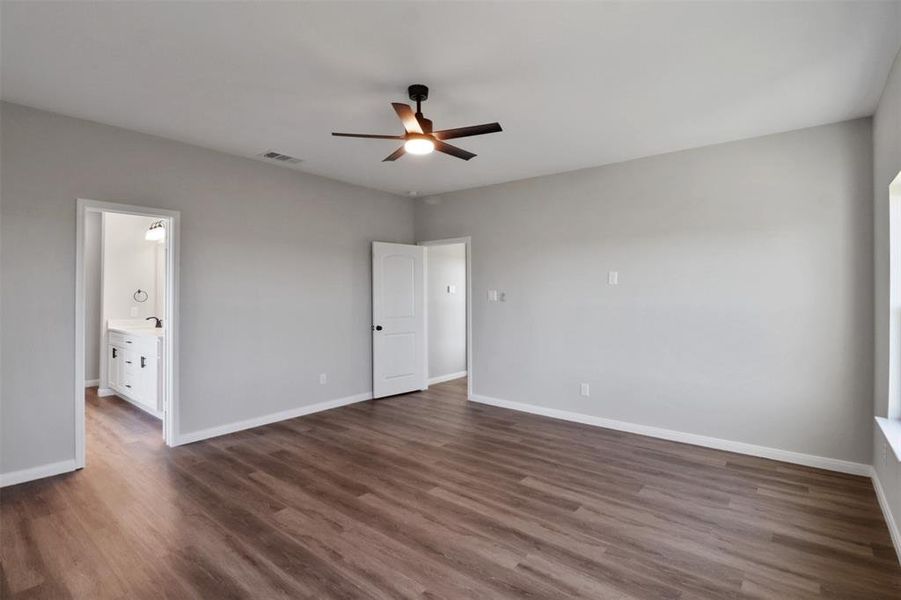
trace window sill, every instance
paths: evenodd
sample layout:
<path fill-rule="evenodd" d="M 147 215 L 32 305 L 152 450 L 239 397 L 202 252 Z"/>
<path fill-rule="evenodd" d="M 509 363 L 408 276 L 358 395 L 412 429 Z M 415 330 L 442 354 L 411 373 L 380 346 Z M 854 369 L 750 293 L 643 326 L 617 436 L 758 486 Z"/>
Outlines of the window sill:
<path fill-rule="evenodd" d="M 891 447 L 895 456 L 896 460 L 901 461 L 901 420 L 897 419 L 890 419 L 882 417 L 876 417 L 876 421 L 881 429 L 883 434 Z"/>

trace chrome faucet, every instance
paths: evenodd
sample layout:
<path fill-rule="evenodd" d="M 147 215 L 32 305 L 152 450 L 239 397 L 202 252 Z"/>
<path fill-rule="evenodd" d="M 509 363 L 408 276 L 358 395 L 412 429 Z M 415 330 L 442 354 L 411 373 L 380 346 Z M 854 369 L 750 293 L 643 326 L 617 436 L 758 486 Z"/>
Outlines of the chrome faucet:
<path fill-rule="evenodd" d="M 155 328 L 162 328 L 162 320 L 154 316 L 150 316 L 145 319 L 146 320 L 155 320 Z"/>

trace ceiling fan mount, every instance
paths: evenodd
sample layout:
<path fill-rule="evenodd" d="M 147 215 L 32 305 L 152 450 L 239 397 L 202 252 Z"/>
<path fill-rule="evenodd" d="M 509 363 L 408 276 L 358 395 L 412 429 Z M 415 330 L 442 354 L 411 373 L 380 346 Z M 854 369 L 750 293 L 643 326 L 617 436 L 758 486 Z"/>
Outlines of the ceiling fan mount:
<path fill-rule="evenodd" d="M 422 84 L 413 84 L 408 87 L 408 92 L 410 100 L 419 103 L 427 100 L 428 98 L 429 90 L 427 86 Z"/>
<path fill-rule="evenodd" d="M 443 140 L 492 133 L 503 131 L 499 123 L 493 123 L 435 131 L 431 120 L 424 117 L 420 104 L 428 99 L 429 91 L 428 87 L 422 84 L 413 84 L 408 87 L 409 98 L 416 103 L 415 113 L 409 105 L 401 103 L 391 103 L 404 127 L 404 135 L 358 134 L 333 132 L 332 136 L 374 139 L 391 139 L 404 141 L 403 146 L 385 158 L 383 162 L 395 161 L 406 153 L 417 154 L 428 154 L 435 150 L 465 160 L 470 160 L 475 154 L 447 143 Z"/>
<path fill-rule="evenodd" d="M 408 87 L 408 94 L 410 99 L 416 103 L 416 108 L 415 117 L 419 122 L 424 133 L 429 134 L 432 132 L 433 124 L 431 120 L 425 118 L 421 110 L 421 103 L 426 101 L 428 98 L 429 91 L 427 86 L 422 84 L 413 84 Z"/>

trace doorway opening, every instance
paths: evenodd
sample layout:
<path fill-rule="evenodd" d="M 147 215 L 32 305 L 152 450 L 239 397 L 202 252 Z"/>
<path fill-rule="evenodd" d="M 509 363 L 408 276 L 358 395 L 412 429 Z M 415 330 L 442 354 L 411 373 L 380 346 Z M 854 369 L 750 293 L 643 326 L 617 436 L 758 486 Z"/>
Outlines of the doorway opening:
<path fill-rule="evenodd" d="M 471 246 L 469 237 L 420 242 L 415 245 L 384 242 L 372 242 L 372 374 L 374 399 L 428 389 L 429 385 L 465 378 L 467 399 L 471 398 L 473 385 L 472 336 Z"/>
<path fill-rule="evenodd" d="M 425 279 L 427 324 L 428 378 L 429 385 L 466 378 L 467 396 L 471 395 L 472 378 L 471 367 L 471 326 L 470 237 L 419 242 L 426 250 L 426 274 Z"/>
<path fill-rule="evenodd" d="M 168 446 L 176 446 L 177 418 L 177 282 L 179 213 L 175 211 L 79 199 L 78 203 L 76 246 L 76 386 L 75 393 L 76 423 L 75 440 L 76 468 L 84 468 L 86 461 L 86 413 L 91 410 L 91 420 L 101 420 L 113 414 L 159 423 L 160 436 Z"/>

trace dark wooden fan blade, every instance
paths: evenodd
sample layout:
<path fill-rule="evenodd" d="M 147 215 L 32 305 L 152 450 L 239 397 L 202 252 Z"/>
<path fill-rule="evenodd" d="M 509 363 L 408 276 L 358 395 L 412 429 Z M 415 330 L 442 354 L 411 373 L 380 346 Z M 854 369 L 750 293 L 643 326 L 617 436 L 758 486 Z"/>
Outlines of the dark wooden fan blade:
<path fill-rule="evenodd" d="M 384 158 L 382 162 L 394 161 L 401 157 L 406 153 L 404 147 L 402 146 L 394 152 L 385 158 Z"/>
<path fill-rule="evenodd" d="M 465 160 L 469 160 L 477 155 L 452 145 L 443 142 L 439 140 L 435 140 L 435 149 L 439 151 L 456 157 Z"/>
<path fill-rule="evenodd" d="M 405 104 L 399 103 L 392 103 L 392 105 L 402 122 L 405 129 L 408 133 L 424 133 L 422 128 L 411 107 Z"/>
<path fill-rule="evenodd" d="M 500 124 L 495 122 L 495 123 L 484 124 L 458 128 L 442 130 L 433 132 L 433 136 L 440 140 L 450 139 L 488 134 L 502 131 Z"/>
<path fill-rule="evenodd" d="M 344 137 L 361 138 L 370 139 L 387 139 L 400 140 L 405 138 L 402 136 L 392 135 L 370 134 L 366 134 L 344 133 L 333 132 L 332 134 L 333 136 Z"/>

